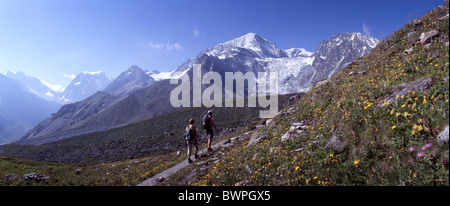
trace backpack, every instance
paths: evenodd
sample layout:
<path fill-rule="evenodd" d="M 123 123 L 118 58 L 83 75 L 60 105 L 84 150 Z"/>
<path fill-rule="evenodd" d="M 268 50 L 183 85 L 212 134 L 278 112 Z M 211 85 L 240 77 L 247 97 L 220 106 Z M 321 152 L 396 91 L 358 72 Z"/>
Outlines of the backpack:
<path fill-rule="evenodd" d="M 204 115 L 203 119 L 202 128 L 205 129 L 210 129 L 211 125 L 210 124 L 210 119 L 209 115 Z"/>
<path fill-rule="evenodd" d="M 192 140 L 195 139 L 195 135 L 194 135 L 192 127 L 189 127 L 188 125 L 188 131 L 185 132 L 184 137 L 186 141 Z"/>

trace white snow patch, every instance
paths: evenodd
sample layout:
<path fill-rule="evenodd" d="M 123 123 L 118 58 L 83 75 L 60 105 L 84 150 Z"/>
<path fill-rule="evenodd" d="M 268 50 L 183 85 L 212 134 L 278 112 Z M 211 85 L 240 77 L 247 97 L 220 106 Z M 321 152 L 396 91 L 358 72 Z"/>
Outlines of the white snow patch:
<path fill-rule="evenodd" d="M 94 75 L 98 75 L 104 72 L 101 71 L 89 72 L 90 71 L 85 71 L 81 73 L 85 74 Z"/>
<path fill-rule="evenodd" d="M 171 76 L 172 72 L 161 72 L 157 74 L 148 75 L 151 77 L 154 79 L 156 80 L 154 81 L 161 81 L 159 80 L 169 79 Z"/>
<path fill-rule="evenodd" d="M 71 100 L 70 99 L 66 99 L 65 96 L 64 94 L 62 97 L 57 100 L 65 102 L 70 102 Z"/>
<path fill-rule="evenodd" d="M 50 92 L 46 92 L 45 95 L 49 97 L 55 97 L 53 96 L 55 95 Z"/>
<path fill-rule="evenodd" d="M 63 92 L 64 90 L 64 88 L 60 85 L 53 85 L 49 83 L 48 83 L 43 80 L 39 78 L 40 82 L 49 88 L 56 92 Z"/>

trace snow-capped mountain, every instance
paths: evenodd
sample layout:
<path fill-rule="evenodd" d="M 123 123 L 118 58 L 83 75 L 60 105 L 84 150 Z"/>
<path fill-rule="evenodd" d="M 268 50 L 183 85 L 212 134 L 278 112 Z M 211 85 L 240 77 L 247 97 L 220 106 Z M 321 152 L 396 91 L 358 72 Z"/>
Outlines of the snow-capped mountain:
<path fill-rule="evenodd" d="M 98 91 L 101 91 L 107 87 L 111 80 L 104 72 L 98 71 L 96 72 L 83 72 L 77 75 L 66 88 L 59 99 L 60 102 L 67 103 L 73 102 L 80 101 L 88 97 Z"/>
<path fill-rule="evenodd" d="M 123 72 L 106 87 L 104 91 L 114 95 L 124 96 L 144 87 L 149 86 L 156 81 L 148 74 L 149 72 L 143 70 L 137 66 L 133 65 L 127 70 Z"/>
<path fill-rule="evenodd" d="M 320 44 L 315 52 L 310 52 L 302 48 L 293 48 L 286 50 L 281 49 L 274 44 L 254 33 L 249 33 L 241 37 L 237 38 L 207 49 L 202 52 L 197 56 L 188 60 L 175 69 L 171 76 L 176 77 L 191 69 L 194 63 L 201 63 L 200 58 L 204 58 L 204 55 L 217 58 L 225 64 L 221 71 L 240 71 L 244 73 L 249 71 L 256 72 L 270 71 L 278 73 L 278 80 L 279 84 L 278 93 L 281 94 L 304 92 L 308 91 L 314 84 L 322 79 L 337 73 L 340 69 L 346 66 L 352 62 L 354 58 L 363 56 L 376 46 L 379 40 L 359 33 L 341 33 L 333 35 L 330 40 L 324 41 Z"/>
<path fill-rule="evenodd" d="M 301 48 L 290 48 L 292 49 L 285 50 L 285 52 L 288 56 L 289 57 L 291 58 L 296 57 L 308 57 L 312 56 L 313 52 L 310 52 L 305 49 Z"/>
<path fill-rule="evenodd" d="M 253 53 L 254 57 L 262 59 L 267 58 L 276 58 L 287 57 L 285 51 L 279 48 L 274 44 L 254 33 L 249 33 L 243 36 L 220 44 L 214 47 L 208 49 L 203 53 L 213 56 L 217 57 L 220 59 L 231 58 L 238 53 L 243 52 L 240 50 L 247 50 Z"/>
<path fill-rule="evenodd" d="M 241 62 L 245 61 L 247 66 L 251 66 L 258 59 L 275 58 L 279 58 L 288 57 L 284 50 L 280 49 L 274 44 L 254 33 L 249 33 L 240 37 L 217 45 L 213 47 L 207 49 L 201 52 L 200 54 L 193 58 L 189 59 L 174 70 L 171 76 L 174 77 L 179 75 L 192 67 L 195 62 L 203 55 L 213 56 L 221 60 L 235 60 Z"/>
<path fill-rule="evenodd" d="M 146 71 L 146 74 L 153 78 L 155 81 L 159 81 L 165 79 L 169 79 L 172 73 L 173 72 L 160 72 L 156 70 L 152 70 L 154 71 Z"/>
<path fill-rule="evenodd" d="M 322 41 L 314 53 L 315 59 L 311 66 L 315 69 L 315 74 L 311 82 L 317 82 L 324 78 L 330 77 L 333 75 L 337 74 L 338 71 L 352 62 L 354 58 L 357 58 L 365 55 L 379 43 L 379 40 L 363 34 L 359 33 L 339 33 L 334 35 L 327 41 Z"/>

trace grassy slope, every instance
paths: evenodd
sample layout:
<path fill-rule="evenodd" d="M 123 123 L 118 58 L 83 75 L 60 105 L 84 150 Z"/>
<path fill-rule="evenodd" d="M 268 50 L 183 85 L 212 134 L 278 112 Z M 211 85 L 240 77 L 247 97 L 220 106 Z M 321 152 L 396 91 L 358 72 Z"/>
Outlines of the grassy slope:
<path fill-rule="evenodd" d="M 369 54 L 345 68 L 327 84 L 312 89 L 297 105 L 300 109 L 290 116 L 279 116 L 275 118 L 276 125 L 267 128 L 259 133 L 266 136 L 266 141 L 247 147 L 245 143 L 235 147 L 206 174 L 196 179 L 195 185 L 233 185 L 238 182 L 253 185 L 449 185 L 449 173 L 442 161 L 448 162 L 449 144 L 439 146 L 435 137 L 448 124 L 449 106 L 449 61 L 449 47 L 443 44 L 448 41 L 449 20 L 438 21 L 449 12 L 442 9 L 434 9 L 421 18 L 422 25 L 407 24 L 384 40 Z M 398 97 L 397 103 L 392 103 L 384 107 L 375 106 L 393 92 L 394 88 L 401 83 L 408 84 L 417 79 L 430 77 L 434 79 L 433 85 L 425 91 L 410 91 L 406 95 Z M 283 142 L 280 138 L 289 128 L 294 121 L 305 121 L 308 127 L 302 136 Z M 423 33 L 435 29 L 439 31 L 439 35 L 428 47 L 414 41 Z M 334 134 L 344 143 L 344 151 L 338 152 L 323 148 Z M 423 151 L 424 156 L 419 159 L 416 155 L 426 143 L 431 143 L 431 147 Z M 404 49 L 413 48 L 413 52 L 407 55 L 403 54 Z M 349 75 L 352 72 L 365 71 L 365 74 Z M 416 33 L 408 38 L 407 34 L 416 29 Z M 409 153 L 409 147 L 414 147 L 415 151 Z M 449 8 L 447 0 L 443 8 Z M 303 148 L 301 152 L 293 152 L 299 148 Z"/>

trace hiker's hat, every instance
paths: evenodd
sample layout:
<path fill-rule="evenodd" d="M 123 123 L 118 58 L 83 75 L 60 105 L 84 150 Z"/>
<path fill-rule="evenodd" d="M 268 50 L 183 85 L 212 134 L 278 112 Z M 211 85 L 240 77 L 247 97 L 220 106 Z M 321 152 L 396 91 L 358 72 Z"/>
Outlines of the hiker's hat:
<path fill-rule="evenodd" d="M 213 113 L 213 110 L 210 110 L 206 113 L 209 114 Z"/>

